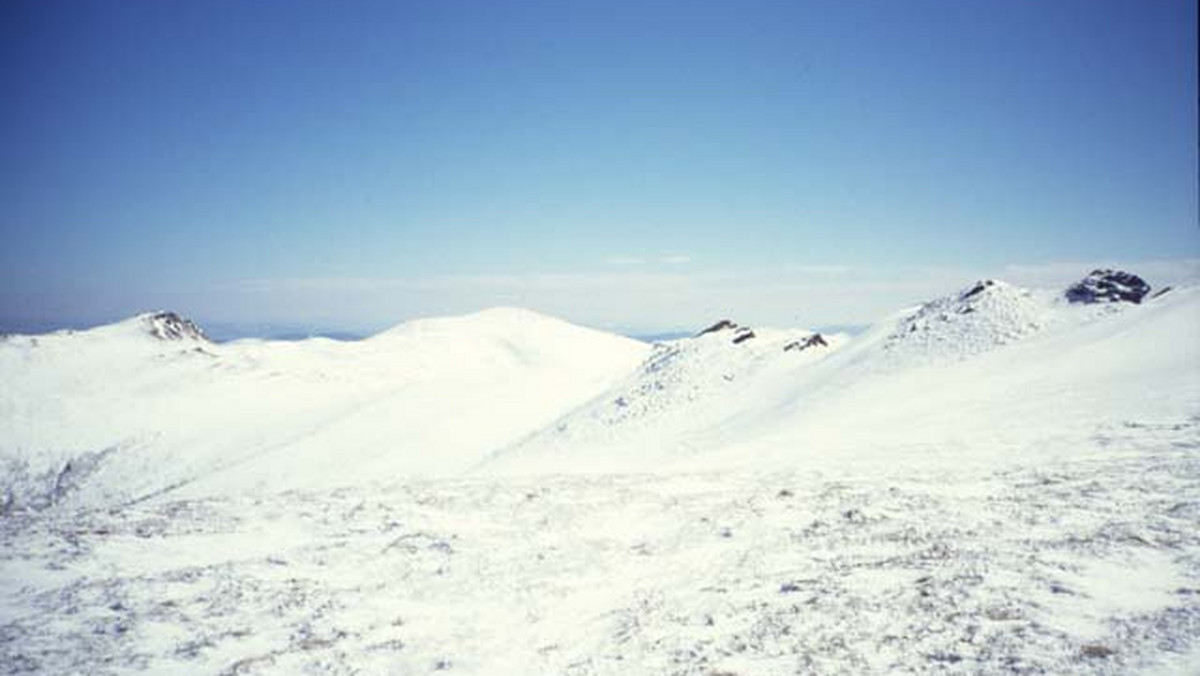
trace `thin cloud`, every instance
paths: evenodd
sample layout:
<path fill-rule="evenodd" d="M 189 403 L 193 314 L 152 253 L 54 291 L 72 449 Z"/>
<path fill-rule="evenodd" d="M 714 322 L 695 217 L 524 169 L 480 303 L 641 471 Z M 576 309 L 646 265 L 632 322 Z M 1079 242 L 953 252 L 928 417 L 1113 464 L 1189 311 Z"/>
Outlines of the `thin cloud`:
<path fill-rule="evenodd" d="M 640 258 L 631 256 L 613 256 L 604 260 L 604 264 L 612 266 L 627 267 L 638 266 L 643 264 L 644 260 Z"/>
<path fill-rule="evenodd" d="M 1200 260 L 1175 260 L 1112 262 L 1054 262 L 993 268 L 842 266 L 799 266 L 752 270 L 696 271 L 687 267 L 652 267 L 558 274 L 540 273 L 433 276 L 406 278 L 296 278 L 262 279 L 233 282 L 187 296 L 163 294 L 138 299 L 143 307 L 194 308 L 200 315 L 223 321 L 319 322 L 337 328 L 384 328 L 415 317 L 461 314 L 497 305 L 525 307 L 584 325 L 636 334 L 697 328 L 725 316 L 747 324 L 802 327 L 870 323 L 897 310 L 954 292 L 982 278 L 999 278 L 1022 286 L 1061 289 L 1096 267 L 1117 266 L 1139 274 L 1157 288 L 1200 279 Z"/>
<path fill-rule="evenodd" d="M 673 266 L 676 265 L 683 265 L 691 262 L 692 258 L 687 255 L 667 255 L 660 258 L 660 263 Z"/>
<path fill-rule="evenodd" d="M 1021 285 L 1039 287 L 1062 286 L 1077 280 L 1095 268 L 1109 268 L 1126 270 L 1142 277 L 1153 286 L 1159 288 L 1170 285 L 1200 281 L 1200 259 L 1186 259 L 1133 261 L 1104 260 L 1088 262 L 1051 262 L 1036 264 L 1015 264 L 1004 267 L 997 276 L 1007 281 Z"/>

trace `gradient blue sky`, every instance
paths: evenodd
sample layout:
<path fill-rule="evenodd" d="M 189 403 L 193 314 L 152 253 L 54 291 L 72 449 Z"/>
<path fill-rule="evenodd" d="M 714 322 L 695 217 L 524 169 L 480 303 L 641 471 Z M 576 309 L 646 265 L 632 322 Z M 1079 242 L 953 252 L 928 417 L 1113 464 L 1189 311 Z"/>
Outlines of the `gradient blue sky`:
<path fill-rule="evenodd" d="M 493 304 L 524 304 L 592 325 L 631 330 L 665 330 L 728 314 L 771 323 L 849 323 L 978 274 L 1072 264 L 1131 261 L 1189 274 L 1198 258 L 1196 4 L 1193 0 L 739 2 L 72 2 L 11 0 L 0 6 L 0 233 L 0 324 L 89 323 L 165 306 L 210 322 L 296 324 L 355 329 L 379 328 L 416 315 L 455 313 Z"/>

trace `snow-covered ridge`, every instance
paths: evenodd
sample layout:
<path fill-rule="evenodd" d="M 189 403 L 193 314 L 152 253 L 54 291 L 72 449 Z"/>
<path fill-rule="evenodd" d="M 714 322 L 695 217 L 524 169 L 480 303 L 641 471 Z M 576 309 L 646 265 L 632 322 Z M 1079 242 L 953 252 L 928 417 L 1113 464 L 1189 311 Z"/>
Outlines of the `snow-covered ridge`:
<path fill-rule="evenodd" d="M 74 459 L 102 457 L 87 474 L 69 474 L 75 500 L 126 500 L 168 489 L 200 491 L 332 485 L 365 479 L 480 471 L 528 472 L 663 469 L 694 462 L 744 465 L 788 447 L 791 463 L 816 449 L 857 446 L 897 434 L 894 426 L 924 420 L 921 435 L 950 435 L 955 427 L 938 422 L 951 415 L 982 420 L 975 407 L 1011 407 L 1024 379 L 1040 384 L 1102 382 L 1100 367 L 1055 375 L 1071 354 L 1104 353 L 1105 369 L 1169 360 L 1172 374 L 1185 373 L 1197 351 L 1176 336 L 1171 349 L 1148 355 L 1138 348 L 1106 343 L 1114 330 L 1128 336 L 1151 336 L 1157 325 L 1175 321 L 1186 335 L 1197 297 L 1191 288 L 1125 302 L 1080 303 L 1062 290 L 1027 290 L 995 280 L 984 280 L 889 318 L 861 336 L 823 336 L 804 330 L 746 326 L 724 319 L 688 338 L 648 345 L 518 308 L 496 308 L 462 316 L 411 321 L 357 342 L 329 340 L 208 342 L 200 326 L 172 312 L 155 312 L 85 331 L 13 337 L 0 342 L 0 461 L 25 483 L 48 485 Z M 1140 290 L 1127 273 L 1100 271 L 1087 277 L 1099 289 L 1113 279 Z M 1071 397 L 1103 400 L 1103 394 L 1079 385 Z"/>
<path fill-rule="evenodd" d="M 702 332 L 694 338 L 659 343 L 635 374 L 614 389 L 619 392 L 604 411 L 597 413 L 604 424 L 610 425 L 634 418 L 647 416 L 679 403 L 700 401 L 741 386 L 740 380 L 752 378 L 757 371 L 776 361 L 793 365 L 823 357 L 834 349 L 821 336 L 821 345 L 815 341 L 819 334 L 803 330 L 792 331 L 766 328 L 731 327 L 726 330 Z M 800 348 L 806 345 L 816 350 L 802 357 Z M 840 340 L 834 339 L 835 346 L 841 344 Z"/>
<path fill-rule="evenodd" d="M 540 426 L 603 389 L 635 367 L 649 348 L 645 344 L 523 310 L 501 308 L 459 317 L 408 322 L 364 341 L 343 342 L 321 338 L 294 342 L 242 340 L 221 344 L 209 343 L 197 325 L 173 313 L 155 312 L 85 331 L 15 337 L 0 343 L 0 476 L 0 486 L 17 498 L 42 491 L 71 463 L 113 448 L 83 482 L 73 482 L 70 491 L 54 489 L 55 499 L 100 503 L 141 498 L 167 489 L 216 491 L 340 484 L 361 480 L 462 471 L 492 450 Z"/>
<path fill-rule="evenodd" d="M 95 344 L 106 341 L 150 338 L 157 341 L 211 343 L 201 327 L 191 320 L 171 311 L 158 310 L 139 314 L 124 320 L 83 330 L 65 329 L 46 334 L 15 334 L 0 336 L 5 341 L 30 345 L 68 341 L 75 345 Z"/>
<path fill-rule="evenodd" d="M 24 673 L 338 673 L 705 674 L 797 673 L 1188 674 L 1200 653 L 1200 287 L 1080 302 L 1064 293 L 984 282 L 895 314 L 855 338 L 727 323 L 700 335 L 650 346 L 514 308 L 408 323 L 367 340 L 207 343 L 183 321 L 154 313 L 93 330 L 0 340 L 0 665 Z"/>
<path fill-rule="evenodd" d="M 1053 301 L 1050 294 L 1040 294 L 996 280 L 989 279 L 980 281 L 963 290 L 927 303 L 900 321 L 881 347 L 894 359 L 927 360 L 961 359 L 1019 340 L 1038 332 L 1053 320 Z"/>
<path fill-rule="evenodd" d="M 1180 289 L 1142 302 L 1071 303 L 1063 290 L 1028 290 L 995 280 L 983 280 L 890 318 L 852 340 L 838 335 L 818 349 L 782 355 L 778 346 L 785 338 L 754 339 L 735 346 L 730 339 L 739 326 L 732 321 L 720 322 L 694 338 L 661 345 L 633 376 L 544 429 L 495 455 L 487 468 L 509 474 L 533 471 L 662 470 L 696 466 L 754 466 L 802 462 L 813 452 L 863 453 L 862 448 L 909 437 L 936 444 L 948 437 L 986 434 L 1002 430 L 1014 435 L 1036 434 L 1057 424 L 1085 427 L 1122 409 L 1107 392 L 1132 372 L 1151 371 L 1155 362 L 1175 362 L 1176 368 L 1150 378 L 1171 378 L 1178 393 L 1194 391 L 1186 376 L 1200 365 L 1198 296 L 1195 289 Z M 1178 414 L 1200 404 L 1180 394 Z M 1145 353 L 1147 343 L 1171 342 L 1153 355 Z M 1041 425 L 1022 430 L 1021 420 L 1043 419 Z M 1159 336 L 1175 323 L 1174 337 Z M 1022 418 L 1000 412 L 1020 409 Z M 1076 401 L 1080 411 L 1066 415 Z M 1055 423 L 1055 411 L 1068 419 Z M 1091 353 L 1090 361 L 1075 357 Z"/>
<path fill-rule="evenodd" d="M 499 306 L 459 316 L 427 318 L 411 320 L 376 334 L 373 338 L 380 338 L 427 333 L 447 332 L 468 330 L 480 332 L 496 333 L 542 329 L 550 327 L 558 329 L 574 326 L 563 320 L 524 308 Z"/>
<path fill-rule="evenodd" d="M 726 318 L 698 331 L 693 337 L 656 343 L 644 362 L 633 373 L 597 397 L 511 447 L 498 451 L 485 467 L 505 468 L 523 456 L 554 458 L 544 466 L 570 472 L 595 467 L 621 467 L 623 456 L 637 449 L 654 448 L 658 454 L 693 447 L 690 437 L 735 414 L 756 398 L 763 385 L 826 358 L 849 340 L 845 335 L 825 336 L 807 330 L 744 326 Z M 588 455 L 577 462 L 569 459 L 577 453 Z"/>

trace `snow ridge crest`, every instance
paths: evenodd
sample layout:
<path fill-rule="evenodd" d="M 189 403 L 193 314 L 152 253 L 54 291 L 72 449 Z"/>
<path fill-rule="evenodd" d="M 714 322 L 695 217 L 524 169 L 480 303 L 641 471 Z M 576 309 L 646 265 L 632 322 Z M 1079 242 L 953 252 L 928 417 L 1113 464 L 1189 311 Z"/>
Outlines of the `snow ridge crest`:
<path fill-rule="evenodd" d="M 1041 330 L 1049 320 L 1047 306 L 1030 291 L 999 280 L 984 279 L 956 293 L 928 302 L 899 322 L 884 344 L 884 349 L 897 355 L 906 354 L 920 358 L 966 358 L 1014 341 Z"/>

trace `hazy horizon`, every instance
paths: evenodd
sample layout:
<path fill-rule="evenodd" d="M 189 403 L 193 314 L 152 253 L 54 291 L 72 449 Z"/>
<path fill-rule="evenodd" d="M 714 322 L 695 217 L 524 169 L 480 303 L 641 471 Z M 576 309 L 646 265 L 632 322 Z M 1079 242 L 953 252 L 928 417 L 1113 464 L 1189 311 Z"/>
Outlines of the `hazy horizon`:
<path fill-rule="evenodd" d="M 722 316 L 778 325 L 860 324 L 982 277 L 1066 283 L 1098 265 L 1121 264 L 1161 285 L 1193 276 L 1200 251 L 1197 222 L 1196 6 L 1185 2 L 1069 2 L 524 3 L 503 9 L 490 3 L 122 3 L 12 2 L 0 7 L 4 90 L 15 93 L 0 113 L 0 323 L 97 324 L 155 308 L 175 310 L 205 323 L 321 326 L 326 330 L 368 332 L 415 317 L 458 314 L 496 305 L 523 306 L 591 326 L 633 334 L 682 330 Z"/>
<path fill-rule="evenodd" d="M 43 333 L 61 329 L 85 329 L 122 320 L 147 311 L 173 311 L 198 322 L 211 338 L 220 341 L 244 338 L 296 339 L 317 336 L 351 339 L 366 337 L 413 319 L 458 315 L 503 306 L 527 308 L 590 327 L 641 339 L 691 334 L 718 319 L 731 318 L 748 325 L 858 332 L 898 310 L 948 294 L 978 279 L 993 278 L 1028 287 L 1046 289 L 1065 288 L 1096 267 L 1111 267 L 1139 274 L 1156 290 L 1178 285 L 1200 283 L 1200 258 L 1136 262 L 1102 261 L 1098 263 L 1072 262 L 1026 266 L 1012 265 L 975 274 L 966 270 L 928 268 L 904 271 L 902 277 L 890 279 L 853 268 L 777 271 L 773 282 L 745 287 L 719 288 L 733 278 L 715 275 L 706 279 L 628 277 L 623 280 L 568 277 L 461 280 L 447 280 L 442 294 L 455 293 L 472 283 L 492 287 L 506 281 L 509 292 L 497 295 L 486 287 L 474 298 L 426 302 L 427 312 L 383 314 L 367 322 L 347 322 L 331 319 L 305 321 L 273 313 L 230 320 L 221 318 L 219 305 L 197 312 L 185 304 L 171 303 L 168 294 L 131 312 L 66 319 L 46 317 L 0 317 L 0 333 Z M 674 287 L 674 294 L 659 293 L 671 301 L 679 301 L 681 291 L 706 298 L 681 305 L 682 313 L 665 306 L 651 306 L 642 324 L 622 324 L 617 321 L 590 321 L 587 314 L 572 311 L 573 294 L 606 287 L 615 292 L 637 293 L 620 283 Z M 397 280 L 328 280 L 325 284 L 347 294 L 355 295 L 420 291 L 427 296 L 435 288 Z M 308 298 L 314 290 L 310 284 L 297 281 L 291 292 Z M 858 308 L 853 314 L 838 312 L 839 303 Z M 750 297 L 769 288 L 769 302 Z M 613 318 L 624 312 L 617 300 L 610 309 Z M 808 298 L 808 305 L 792 304 L 792 297 Z M 438 311 L 437 302 L 445 302 L 446 310 Z M 707 314 L 696 312 L 695 307 L 705 307 Z"/>

